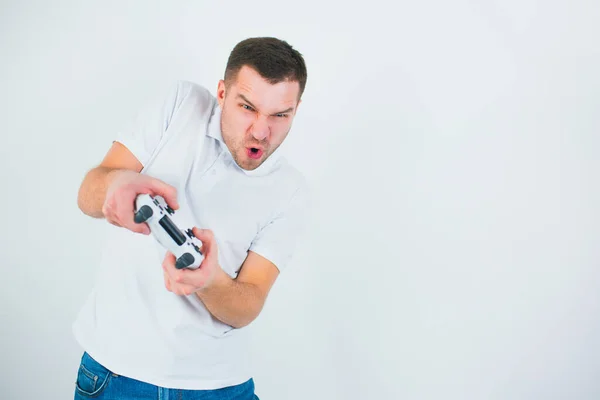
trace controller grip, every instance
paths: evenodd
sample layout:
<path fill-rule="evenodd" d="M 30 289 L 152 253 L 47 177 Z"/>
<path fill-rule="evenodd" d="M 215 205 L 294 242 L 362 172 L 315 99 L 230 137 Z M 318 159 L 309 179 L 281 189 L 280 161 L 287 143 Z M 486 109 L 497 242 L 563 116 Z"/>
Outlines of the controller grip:
<path fill-rule="evenodd" d="M 194 257 L 189 253 L 184 253 L 183 255 L 176 260 L 176 265 L 174 266 L 178 269 L 182 269 L 187 267 L 193 264 L 194 262 Z"/>
<path fill-rule="evenodd" d="M 152 208 L 147 205 L 143 205 L 134 215 L 134 222 L 139 224 L 144 222 L 148 220 L 153 214 L 153 212 Z"/>

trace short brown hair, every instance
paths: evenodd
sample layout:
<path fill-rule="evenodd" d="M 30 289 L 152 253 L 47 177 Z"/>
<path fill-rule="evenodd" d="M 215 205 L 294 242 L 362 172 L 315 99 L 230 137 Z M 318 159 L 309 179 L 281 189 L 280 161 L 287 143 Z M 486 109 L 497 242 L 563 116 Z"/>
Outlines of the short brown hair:
<path fill-rule="evenodd" d="M 235 79 L 240 69 L 244 66 L 248 66 L 254 69 L 271 84 L 275 84 L 286 80 L 299 82 L 299 99 L 302 95 L 306 85 L 307 73 L 304 59 L 302 55 L 285 41 L 271 37 L 257 37 L 246 39 L 238 43 L 231 52 L 227 62 L 225 73 L 225 82 L 230 82 Z"/>

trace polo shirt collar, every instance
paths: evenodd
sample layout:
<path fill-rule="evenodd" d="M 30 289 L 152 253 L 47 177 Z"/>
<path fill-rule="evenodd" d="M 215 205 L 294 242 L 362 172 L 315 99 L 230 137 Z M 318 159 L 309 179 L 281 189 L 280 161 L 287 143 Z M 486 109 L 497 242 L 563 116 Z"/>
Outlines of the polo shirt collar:
<path fill-rule="evenodd" d="M 226 153 L 232 164 L 240 171 L 249 176 L 261 176 L 266 175 L 276 168 L 281 157 L 281 146 L 277 149 L 257 168 L 251 171 L 243 169 L 234 161 L 230 151 L 223 139 L 221 128 L 221 115 L 222 111 L 218 102 L 216 102 L 208 124 L 208 136 L 213 138 L 219 142 L 222 148 Z"/>

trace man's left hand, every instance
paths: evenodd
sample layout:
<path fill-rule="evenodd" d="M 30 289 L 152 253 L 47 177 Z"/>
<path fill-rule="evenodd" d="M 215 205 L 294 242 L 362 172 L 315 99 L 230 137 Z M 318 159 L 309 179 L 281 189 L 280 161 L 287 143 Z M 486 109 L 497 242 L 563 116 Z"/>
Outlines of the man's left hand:
<path fill-rule="evenodd" d="M 178 295 L 190 295 L 210 286 L 219 272 L 221 268 L 218 263 L 218 248 L 212 231 L 208 230 L 203 230 L 193 227 L 193 234 L 203 243 L 201 249 L 204 259 L 199 268 L 194 270 L 190 269 L 179 269 L 175 268 L 176 258 L 171 252 L 167 252 L 162 265 L 164 273 L 165 287 L 170 291 Z"/>

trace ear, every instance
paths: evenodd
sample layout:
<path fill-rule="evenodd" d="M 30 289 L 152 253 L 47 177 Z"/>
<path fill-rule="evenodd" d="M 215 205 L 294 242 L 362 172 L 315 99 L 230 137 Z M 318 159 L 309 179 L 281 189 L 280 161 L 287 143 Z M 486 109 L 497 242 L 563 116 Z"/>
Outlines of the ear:
<path fill-rule="evenodd" d="M 226 87 L 225 83 L 223 79 L 222 79 L 218 81 L 217 96 L 217 100 L 222 109 L 223 107 L 226 91 Z"/>

